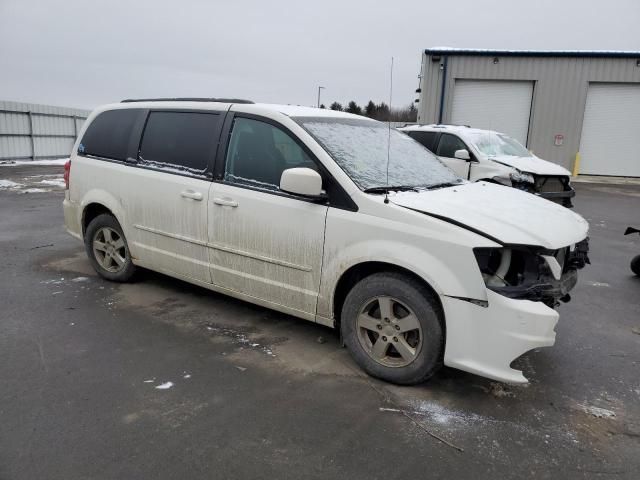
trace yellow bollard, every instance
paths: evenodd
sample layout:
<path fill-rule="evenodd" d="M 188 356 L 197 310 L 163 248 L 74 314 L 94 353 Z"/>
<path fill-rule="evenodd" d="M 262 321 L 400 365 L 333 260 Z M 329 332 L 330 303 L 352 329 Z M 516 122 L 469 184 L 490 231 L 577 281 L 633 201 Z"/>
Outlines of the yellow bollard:
<path fill-rule="evenodd" d="M 575 177 L 577 177 L 579 173 L 580 163 L 581 155 L 580 157 L 580 152 L 577 152 L 575 156 L 572 175 Z"/>

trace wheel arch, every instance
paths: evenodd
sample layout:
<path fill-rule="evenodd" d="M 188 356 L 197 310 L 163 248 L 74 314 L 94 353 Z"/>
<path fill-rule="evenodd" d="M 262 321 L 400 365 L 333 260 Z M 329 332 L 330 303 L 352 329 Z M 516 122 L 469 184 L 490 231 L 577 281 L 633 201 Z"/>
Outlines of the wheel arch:
<path fill-rule="evenodd" d="M 99 215 L 104 213 L 112 215 L 118 222 L 126 235 L 128 234 L 126 226 L 124 222 L 124 210 L 121 203 L 116 197 L 105 191 L 100 189 L 91 189 L 83 197 L 80 203 L 81 207 L 80 222 L 83 238 L 90 221 Z"/>
<path fill-rule="evenodd" d="M 82 232 L 83 238 L 89 224 L 93 219 L 102 214 L 107 214 L 111 215 L 115 217 L 114 213 L 106 206 L 99 202 L 91 202 L 84 207 L 82 213 L 81 224 L 82 228 Z"/>
<path fill-rule="evenodd" d="M 337 282 L 333 293 L 332 312 L 337 327 L 339 326 L 341 313 L 344 302 L 350 290 L 360 281 L 368 276 L 376 273 L 393 272 L 402 274 L 415 280 L 431 292 L 432 296 L 438 303 L 443 313 L 444 311 L 439 295 L 433 286 L 418 274 L 404 267 L 391 263 L 380 261 L 367 261 L 354 264 L 344 271 Z M 446 322 L 443 314 L 442 325 L 446 336 Z"/>

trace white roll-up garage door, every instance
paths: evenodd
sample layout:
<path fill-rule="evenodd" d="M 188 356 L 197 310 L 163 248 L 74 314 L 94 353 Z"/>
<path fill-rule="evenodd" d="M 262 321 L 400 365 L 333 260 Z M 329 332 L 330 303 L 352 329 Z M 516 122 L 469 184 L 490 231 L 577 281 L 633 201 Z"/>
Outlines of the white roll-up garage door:
<path fill-rule="evenodd" d="M 588 90 L 580 146 L 581 161 L 579 173 L 584 174 L 640 177 L 640 84 L 591 84 Z"/>
<path fill-rule="evenodd" d="M 468 125 L 475 128 L 488 129 L 506 133 L 526 145 L 531 109 L 533 89 L 533 82 L 524 81 L 456 80 L 454 87 L 451 123 L 455 124 Z"/>

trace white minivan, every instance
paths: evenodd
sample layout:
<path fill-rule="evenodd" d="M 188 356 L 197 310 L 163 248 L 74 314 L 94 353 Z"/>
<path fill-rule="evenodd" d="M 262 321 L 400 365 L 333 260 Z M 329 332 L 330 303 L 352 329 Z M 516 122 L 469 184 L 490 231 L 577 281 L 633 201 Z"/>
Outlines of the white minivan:
<path fill-rule="evenodd" d="M 412 125 L 398 129 L 417 141 L 437 155 L 439 159 L 460 176 L 471 181 L 487 181 L 513 187 L 542 197 L 570 208 L 575 193 L 570 181 L 570 172 L 560 165 L 538 158 L 515 139 L 503 133 L 455 125 Z"/>
<path fill-rule="evenodd" d="M 422 145 L 382 123 L 356 115 L 321 109 L 218 99 L 132 100 L 99 108 L 91 114 L 80 133 L 66 170 L 65 221 L 68 231 L 83 242 L 94 269 L 107 280 L 127 281 L 140 266 L 228 295 L 341 330 L 342 338 L 354 359 L 369 374 L 401 385 L 425 381 L 443 364 L 504 382 L 526 383 L 522 372 L 510 368 L 511 361 L 529 350 L 554 344 L 558 301 L 566 301 L 577 280 L 577 272 L 587 261 L 587 221 L 566 208 L 514 189 L 484 182 L 472 183 L 458 177 Z"/>

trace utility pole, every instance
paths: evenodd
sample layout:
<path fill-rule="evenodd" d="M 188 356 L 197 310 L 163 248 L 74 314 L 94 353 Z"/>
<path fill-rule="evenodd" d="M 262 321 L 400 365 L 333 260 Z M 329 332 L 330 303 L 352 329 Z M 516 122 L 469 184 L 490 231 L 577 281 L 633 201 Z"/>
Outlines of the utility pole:
<path fill-rule="evenodd" d="M 318 86 L 317 106 L 319 109 L 321 104 L 320 102 L 321 90 L 326 88 L 322 86 Z"/>

